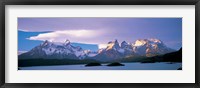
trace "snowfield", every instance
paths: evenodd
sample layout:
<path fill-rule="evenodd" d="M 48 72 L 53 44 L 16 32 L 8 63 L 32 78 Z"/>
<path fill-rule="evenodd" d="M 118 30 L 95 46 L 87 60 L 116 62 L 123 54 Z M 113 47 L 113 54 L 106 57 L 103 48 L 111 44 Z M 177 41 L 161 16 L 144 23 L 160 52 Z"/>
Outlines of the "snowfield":
<path fill-rule="evenodd" d="M 19 67 L 21 71 L 22 70 L 176 70 L 181 67 L 182 67 L 182 63 L 172 63 L 172 64 L 164 62 L 160 62 L 162 63 L 121 63 L 125 65 L 126 66 L 115 66 L 111 67 L 105 66 L 108 64 L 102 64 L 102 66 L 95 66 L 89 67 L 85 67 L 85 65 L 66 65 L 50 66 L 41 66 L 25 67 Z"/>

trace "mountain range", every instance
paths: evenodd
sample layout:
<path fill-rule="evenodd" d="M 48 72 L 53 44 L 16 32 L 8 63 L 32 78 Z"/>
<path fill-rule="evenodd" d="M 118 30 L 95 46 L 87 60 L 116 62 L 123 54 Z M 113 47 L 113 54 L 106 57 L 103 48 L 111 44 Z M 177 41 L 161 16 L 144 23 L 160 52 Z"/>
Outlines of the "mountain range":
<path fill-rule="evenodd" d="M 68 39 L 66 41 L 61 43 L 59 42 L 51 42 L 47 40 L 35 47 L 29 51 L 25 53 L 18 55 L 19 59 L 28 59 L 26 58 L 32 59 L 36 58 L 51 59 L 74 59 L 78 60 L 87 59 L 94 59 L 98 61 L 108 61 L 123 58 L 128 57 L 141 56 L 150 57 L 164 54 L 176 51 L 166 46 L 161 40 L 152 38 L 150 39 L 139 39 L 137 40 L 133 43 L 128 43 L 125 41 L 124 41 L 120 43 L 116 40 L 108 42 L 107 47 L 105 48 L 100 49 L 97 51 L 85 50 L 78 46 L 73 46 Z"/>

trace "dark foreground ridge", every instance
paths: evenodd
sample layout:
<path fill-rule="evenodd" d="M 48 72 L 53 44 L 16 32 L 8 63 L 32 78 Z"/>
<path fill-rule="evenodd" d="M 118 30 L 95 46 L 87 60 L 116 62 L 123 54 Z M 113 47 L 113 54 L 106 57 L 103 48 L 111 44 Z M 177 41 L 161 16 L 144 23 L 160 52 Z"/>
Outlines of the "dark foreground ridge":
<path fill-rule="evenodd" d="M 111 63 L 106 66 L 123 66 L 125 65 L 117 62 L 113 62 L 115 63 Z"/>
<path fill-rule="evenodd" d="M 182 67 L 181 67 L 176 70 L 182 70 Z"/>
<path fill-rule="evenodd" d="M 98 61 L 89 59 L 80 60 L 68 59 L 46 59 L 38 58 L 36 59 L 19 59 L 18 62 L 18 67 L 22 67 L 37 66 L 45 66 L 60 65 L 70 65 L 83 64 L 94 63 L 98 63 Z"/>
<path fill-rule="evenodd" d="M 101 64 L 99 63 L 90 63 L 85 65 L 86 67 L 91 66 L 101 66 Z"/>

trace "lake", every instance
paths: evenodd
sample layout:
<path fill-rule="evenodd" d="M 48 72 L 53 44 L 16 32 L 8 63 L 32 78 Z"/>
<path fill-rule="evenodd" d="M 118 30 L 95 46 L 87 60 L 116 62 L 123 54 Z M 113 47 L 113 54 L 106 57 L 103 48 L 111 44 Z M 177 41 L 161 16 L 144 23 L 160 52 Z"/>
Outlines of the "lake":
<path fill-rule="evenodd" d="M 112 67 L 106 66 L 108 64 L 101 64 L 104 66 L 97 66 L 85 67 L 85 64 L 79 65 L 64 65 L 48 66 L 40 66 L 24 67 L 20 67 L 20 70 L 176 70 L 181 67 L 182 67 L 182 63 L 173 63 L 171 64 L 166 62 L 163 62 L 159 63 L 121 63 L 125 65 L 126 66 L 110 66 Z"/>

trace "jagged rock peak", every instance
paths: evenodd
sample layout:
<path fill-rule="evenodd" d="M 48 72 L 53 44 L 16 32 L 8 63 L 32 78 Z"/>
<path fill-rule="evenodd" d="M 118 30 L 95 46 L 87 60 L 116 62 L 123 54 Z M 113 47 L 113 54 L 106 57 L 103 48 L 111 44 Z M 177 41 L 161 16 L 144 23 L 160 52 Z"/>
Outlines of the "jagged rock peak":
<path fill-rule="evenodd" d="M 121 48 L 124 48 L 129 45 L 126 41 L 123 41 L 121 44 Z"/>
<path fill-rule="evenodd" d="M 155 43 L 162 43 L 162 41 L 158 39 L 154 38 L 151 38 L 147 40 L 154 42 Z"/>
<path fill-rule="evenodd" d="M 47 40 L 46 40 L 40 45 L 45 46 L 47 45 L 51 42 Z"/>
<path fill-rule="evenodd" d="M 137 46 L 139 46 L 151 43 L 159 44 L 163 44 L 164 43 L 160 40 L 155 38 L 150 38 L 148 39 L 140 39 L 136 40 L 134 44 L 132 45 Z"/>
<path fill-rule="evenodd" d="M 125 41 L 124 41 L 120 44 L 123 45 L 127 45 L 129 44 Z"/>
<path fill-rule="evenodd" d="M 114 49 L 119 49 L 120 47 L 118 42 L 117 39 L 114 41 L 112 41 L 108 42 L 107 49 L 105 50 Z"/>
<path fill-rule="evenodd" d="M 66 45 L 70 44 L 70 42 L 67 38 L 64 43 Z"/>

